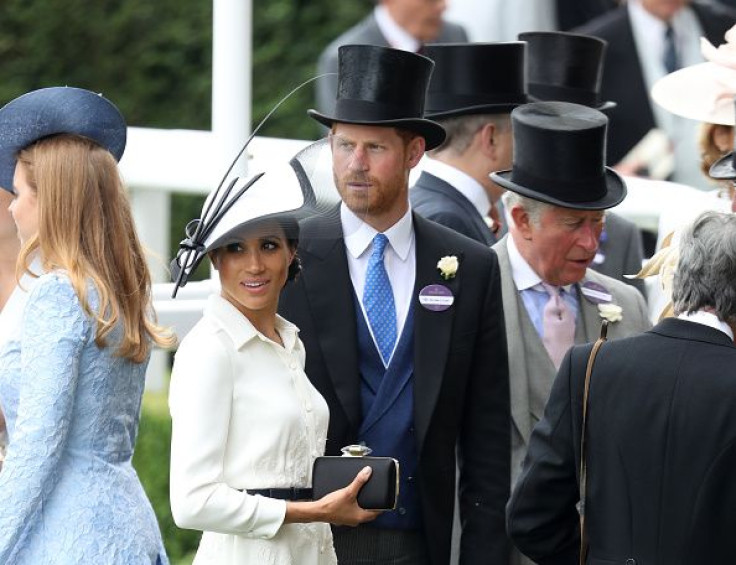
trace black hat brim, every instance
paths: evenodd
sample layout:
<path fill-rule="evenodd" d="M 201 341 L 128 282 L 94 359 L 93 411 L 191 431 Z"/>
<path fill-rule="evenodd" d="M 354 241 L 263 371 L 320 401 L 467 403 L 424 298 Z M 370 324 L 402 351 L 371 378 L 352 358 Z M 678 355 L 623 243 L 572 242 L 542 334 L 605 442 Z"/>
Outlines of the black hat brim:
<path fill-rule="evenodd" d="M 11 101 L 0 110 L 0 187 L 11 192 L 18 152 L 38 140 L 53 135 L 66 133 L 79 135 L 92 140 L 107 150 L 119 161 L 125 149 L 127 132 L 125 120 L 118 110 L 111 102 L 100 95 L 87 90 L 70 87 L 50 87 L 27 93 Z"/>
<path fill-rule="evenodd" d="M 313 109 L 308 109 L 307 114 L 316 121 L 329 128 L 335 123 L 342 123 L 360 125 L 366 125 L 386 127 L 394 127 L 407 130 L 416 133 L 425 139 L 425 150 L 430 150 L 439 146 L 444 142 L 446 135 L 444 128 L 435 122 L 428 119 L 416 118 L 408 118 L 388 120 L 373 120 L 375 121 L 363 120 L 338 119 L 323 114 Z"/>
<path fill-rule="evenodd" d="M 617 103 L 613 101 L 605 101 L 594 107 L 598 110 L 603 111 L 610 110 L 616 107 L 617 107 Z"/>
<path fill-rule="evenodd" d="M 494 114 L 505 114 L 509 113 L 515 108 L 527 102 L 516 102 L 518 103 L 500 104 L 493 104 L 479 105 L 467 107 L 432 113 L 428 112 L 425 114 L 427 118 L 432 120 L 452 118 L 469 115 Z"/>
<path fill-rule="evenodd" d="M 605 111 L 613 109 L 617 107 L 617 103 L 613 101 L 606 101 L 598 104 L 594 106 L 588 106 L 599 111 Z M 537 97 L 531 94 L 528 94 L 529 103 L 551 101 L 550 99 Z"/>
<path fill-rule="evenodd" d="M 560 200 L 532 188 L 515 183 L 511 179 L 512 171 L 508 170 L 491 173 L 491 179 L 501 187 L 526 197 L 553 205 L 571 209 L 584 210 L 601 210 L 611 208 L 621 203 L 626 196 L 627 192 L 624 180 L 611 167 L 605 167 L 605 173 L 606 195 L 602 198 L 594 201 L 574 202 Z"/>
<path fill-rule="evenodd" d="M 709 169 L 709 176 L 714 179 L 721 180 L 731 180 L 736 179 L 736 171 L 734 168 L 734 151 L 717 160 Z"/>

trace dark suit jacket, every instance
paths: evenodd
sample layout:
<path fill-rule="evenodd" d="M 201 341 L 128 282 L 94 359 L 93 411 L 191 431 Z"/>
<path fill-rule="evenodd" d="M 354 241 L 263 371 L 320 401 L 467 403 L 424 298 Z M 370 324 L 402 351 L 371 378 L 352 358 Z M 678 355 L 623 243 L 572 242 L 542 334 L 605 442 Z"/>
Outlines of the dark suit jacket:
<path fill-rule="evenodd" d="M 596 360 L 590 387 L 587 440 L 588 485 L 586 511 L 590 564 L 644 564 L 691 565 L 733 563 L 736 555 L 736 536 L 732 533 L 736 518 L 736 482 L 732 476 L 736 465 L 736 346 L 725 333 L 696 323 L 670 318 L 644 334 L 603 344 Z M 581 412 L 585 369 L 592 345 L 574 346 L 563 361 L 543 417 L 533 432 L 521 476 L 508 505 L 508 532 L 519 549 L 540 564 L 578 564 L 578 476 Z"/>
<path fill-rule="evenodd" d="M 433 565 L 448 564 L 455 494 L 456 460 L 460 470 L 460 512 L 464 525 L 460 549 L 465 563 L 505 563 L 508 559 L 508 542 L 505 534 L 504 509 L 509 493 L 510 412 L 507 358 L 498 264 L 495 253 L 467 238 L 413 214 L 416 243 L 416 275 L 414 299 L 414 425 L 418 450 L 417 482 L 428 554 Z M 280 302 L 280 313 L 298 326 L 306 349 L 306 373 L 331 408 L 326 452 L 337 455 L 342 446 L 356 442 L 361 410 L 354 296 L 339 220 L 327 227 L 312 220 L 302 226 L 299 250 L 303 271 L 295 283 L 286 286 Z M 417 299 L 419 290 L 430 284 L 443 284 L 452 291 L 456 302 L 442 313 L 426 310 Z M 445 281 L 435 267 L 439 259 L 447 255 L 456 255 L 461 262 L 455 278 Z"/>
<path fill-rule="evenodd" d="M 557 26 L 560 31 L 566 31 L 585 24 L 600 15 L 608 11 L 616 8 L 619 4 L 618 0 L 556 0 Z"/>
<path fill-rule="evenodd" d="M 409 192 L 412 209 L 421 216 L 448 227 L 487 246 L 494 244 L 495 239 L 484 219 L 470 201 L 461 193 L 451 185 L 443 180 L 427 172 L 422 172 L 414 187 Z"/>
<path fill-rule="evenodd" d="M 627 7 L 624 5 L 619 8 L 609 12 L 576 29 L 575 32 L 596 36 L 608 42 L 604 66 L 601 90 L 601 99 L 617 102 L 617 107 L 606 112 L 610 119 L 608 135 L 607 157 L 610 164 L 617 164 L 655 125 L 654 116 L 641 65 L 639 60 Z M 694 1 L 691 6 L 706 36 L 713 44 L 718 45 L 724 41 L 725 32 L 736 23 L 736 10 L 725 6 L 703 4 Z"/>
<path fill-rule="evenodd" d="M 338 49 L 340 45 L 355 44 L 363 44 L 390 47 L 388 42 L 381 32 L 372 11 L 368 16 L 334 40 L 324 49 L 319 58 L 317 68 L 318 75 L 326 73 L 337 73 L 338 67 Z M 316 83 L 316 97 L 317 109 L 324 114 L 333 115 L 337 89 L 337 76 L 334 74 L 320 79 Z M 446 21 L 436 41 L 438 43 L 463 43 L 468 41 L 466 32 L 461 26 Z"/>
<path fill-rule="evenodd" d="M 607 212 L 605 228 L 606 234 L 606 240 L 602 242 L 599 251 L 604 257 L 604 262 L 597 264 L 592 264 L 591 269 L 633 286 L 645 296 L 645 287 L 643 279 L 628 279 L 623 276 L 637 273 L 642 268 L 643 252 L 641 233 L 636 224 L 612 212 Z"/>

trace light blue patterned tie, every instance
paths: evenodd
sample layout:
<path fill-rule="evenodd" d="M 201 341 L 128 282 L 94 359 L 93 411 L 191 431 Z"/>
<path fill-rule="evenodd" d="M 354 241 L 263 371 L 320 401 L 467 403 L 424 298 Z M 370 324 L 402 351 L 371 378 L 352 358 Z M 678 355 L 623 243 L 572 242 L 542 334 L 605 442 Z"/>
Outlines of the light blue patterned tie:
<path fill-rule="evenodd" d="M 373 250 L 368 265 L 363 296 L 363 304 L 378 347 L 385 364 L 388 364 L 397 337 L 396 314 L 392 288 L 384 265 L 383 256 L 388 239 L 384 234 L 378 233 L 373 240 Z"/>

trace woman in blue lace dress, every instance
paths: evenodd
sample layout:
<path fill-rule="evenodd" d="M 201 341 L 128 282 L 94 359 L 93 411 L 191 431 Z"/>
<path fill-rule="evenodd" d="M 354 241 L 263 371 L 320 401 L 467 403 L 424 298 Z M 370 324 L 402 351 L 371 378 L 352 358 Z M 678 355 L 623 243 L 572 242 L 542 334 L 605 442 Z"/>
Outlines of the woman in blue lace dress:
<path fill-rule="evenodd" d="M 0 351 L 0 403 L 6 416 L 9 445 L 0 478 L 0 564 L 159 564 L 167 561 L 156 519 L 131 462 L 137 431 L 145 372 L 152 343 L 168 345 L 172 338 L 151 321 L 150 278 L 117 166 L 125 145 L 126 125 L 117 108 L 101 96 L 85 90 L 63 87 L 33 91 L 0 108 L 0 185 L 15 195 L 10 207 L 22 245 L 17 267 L 20 277 L 35 258 L 44 270 L 29 289 L 23 313 Z"/>

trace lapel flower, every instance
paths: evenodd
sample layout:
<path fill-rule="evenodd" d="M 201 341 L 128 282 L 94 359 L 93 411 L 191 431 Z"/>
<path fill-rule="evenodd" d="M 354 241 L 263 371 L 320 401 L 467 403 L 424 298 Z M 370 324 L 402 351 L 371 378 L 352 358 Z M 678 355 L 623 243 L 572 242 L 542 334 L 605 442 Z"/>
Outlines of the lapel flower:
<path fill-rule="evenodd" d="M 611 303 L 599 303 L 598 308 L 599 314 L 601 318 L 607 320 L 611 323 L 617 322 L 622 320 L 622 310 L 621 306 Z"/>
<path fill-rule="evenodd" d="M 446 280 L 453 279 L 456 275 L 457 271 L 459 267 L 459 262 L 457 256 L 451 255 L 453 256 L 445 256 L 440 259 L 437 264 L 437 267 L 442 277 Z"/>

